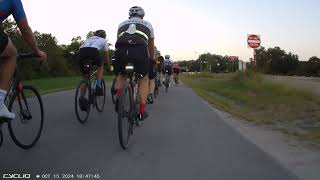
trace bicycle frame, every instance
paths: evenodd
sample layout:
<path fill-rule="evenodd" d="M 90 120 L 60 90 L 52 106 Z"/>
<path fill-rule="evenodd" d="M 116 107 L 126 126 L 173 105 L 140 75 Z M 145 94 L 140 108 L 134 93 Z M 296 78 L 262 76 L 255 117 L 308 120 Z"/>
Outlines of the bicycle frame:
<path fill-rule="evenodd" d="M 15 92 L 16 91 L 20 92 L 19 93 L 17 96 L 18 98 L 18 102 L 21 114 L 20 115 L 24 117 L 19 119 L 24 120 L 26 117 L 28 120 L 31 119 L 30 115 L 26 114 L 27 113 L 23 112 L 23 109 L 21 101 L 21 95 L 22 97 L 22 98 L 25 103 L 27 112 L 30 112 L 28 103 L 27 103 L 25 94 L 23 92 L 23 86 L 20 79 L 19 73 L 18 66 L 16 66 L 12 81 L 10 85 L 9 91 L 8 92 L 6 96 L 4 101 L 6 106 L 8 107 L 10 100 Z"/>
<path fill-rule="evenodd" d="M 21 82 L 20 84 L 20 79 L 18 77 L 18 67 L 16 67 L 13 77 L 13 78 L 10 85 L 9 89 L 4 101 L 6 106 L 10 105 L 9 104 L 9 101 L 12 96 L 14 92 L 17 88 L 17 87 L 21 86 L 20 87 L 20 89 L 17 89 L 21 91 L 22 90 L 21 88 L 23 88 Z"/>
<path fill-rule="evenodd" d="M 92 71 L 92 67 L 92 65 L 87 65 L 89 69 L 89 71 L 86 76 L 87 76 L 87 80 L 89 85 L 89 87 L 87 87 L 87 88 L 89 92 L 89 99 L 90 103 L 93 103 L 94 101 L 95 95 L 94 95 L 92 87 L 91 87 L 93 82 L 92 82 L 97 73 L 97 70 L 96 70 Z M 91 70 L 92 72 L 91 74 Z"/>

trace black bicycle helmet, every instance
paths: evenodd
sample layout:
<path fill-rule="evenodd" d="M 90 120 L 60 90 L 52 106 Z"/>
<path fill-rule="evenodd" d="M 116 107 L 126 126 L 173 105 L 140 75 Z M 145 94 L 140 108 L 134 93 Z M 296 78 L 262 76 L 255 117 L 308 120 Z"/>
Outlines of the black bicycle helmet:
<path fill-rule="evenodd" d="M 106 37 L 106 32 L 103 30 L 97 30 L 94 34 L 94 35 L 105 39 Z"/>

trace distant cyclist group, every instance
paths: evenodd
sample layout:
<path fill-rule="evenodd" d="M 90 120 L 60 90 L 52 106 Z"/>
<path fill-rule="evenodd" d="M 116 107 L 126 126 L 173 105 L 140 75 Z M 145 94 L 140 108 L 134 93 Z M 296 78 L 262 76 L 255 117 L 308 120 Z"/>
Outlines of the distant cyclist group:
<path fill-rule="evenodd" d="M 111 63 L 114 68 L 115 76 L 114 92 L 115 98 L 115 110 L 118 114 L 120 120 L 126 117 L 129 122 L 129 133 L 132 132 L 133 125 L 137 122 L 141 122 L 146 119 L 149 115 L 146 109 L 146 104 L 153 104 L 156 96 L 158 92 L 158 88 L 165 84 L 167 88 L 171 86 L 171 81 L 174 77 L 176 83 L 178 83 L 179 66 L 170 59 L 170 55 L 161 56 L 154 44 L 154 31 L 152 26 L 149 22 L 144 20 L 145 12 L 143 8 L 136 6 L 129 8 L 129 19 L 121 23 L 118 28 L 117 35 L 117 40 L 115 44 L 115 50 L 112 62 L 109 60 L 109 46 L 105 30 L 98 30 L 81 45 L 79 52 L 78 60 L 83 81 L 79 86 L 76 97 L 76 110 L 78 114 L 77 106 L 79 106 L 81 112 L 87 112 L 91 104 L 95 104 L 96 108 L 101 111 L 104 106 L 105 98 L 98 98 L 105 96 L 106 91 L 103 77 L 104 65 Z M 8 95 L 8 90 L 12 82 L 12 77 L 16 68 L 17 51 L 10 39 L 1 27 L 0 32 L 0 52 L 1 56 L 0 87 L 0 119 L 5 119 L 10 122 L 16 115 L 8 110 L 5 100 Z M 24 39 L 33 51 L 34 56 L 38 57 L 41 62 L 46 61 L 46 54 L 38 48 L 36 39 L 28 23 L 21 0 L 0 0 L 0 18 L 3 22 L 9 15 L 13 15 Z M 129 100 L 129 109 L 125 110 L 126 98 L 125 94 L 128 94 Z M 97 66 L 96 71 L 92 74 L 92 65 Z M 103 106 L 99 106 L 97 102 L 98 100 L 102 101 Z M 95 76 L 94 82 L 90 81 L 92 75 Z M 22 97 L 26 100 L 25 96 L 21 90 Z M 27 101 L 25 109 L 29 110 Z M 100 53 L 101 49 L 104 53 L 101 57 Z M 20 99 L 20 95 L 16 96 Z"/>

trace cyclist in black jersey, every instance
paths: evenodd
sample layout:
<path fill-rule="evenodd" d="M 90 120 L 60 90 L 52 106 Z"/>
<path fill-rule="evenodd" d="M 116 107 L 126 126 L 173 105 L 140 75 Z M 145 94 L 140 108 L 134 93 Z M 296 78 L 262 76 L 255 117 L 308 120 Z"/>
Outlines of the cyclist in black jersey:
<path fill-rule="evenodd" d="M 154 34 L 152 26 L 148 21 L 143 20 L 145 13 L 141 7 L 135 6 L 129 9 L 129 19 L 120 24 L 118 30 L 115 55 L 114 53 L 115 61 L 115 71 L 117 75 L 116 86 L 116 95 L 117 97 L 115 109 L 118 110 L 120 93 L 126 79 L 125 72 L 125 66 L 129 61 L 135 65 L 135 70 L 137 74 L 141 77 L 139 81 L 139 93 L 140 105 L 138 119 L 143 120 L 148 117 L 148 113 L 146 111 L 146 104 L 149 91 L 148 81 L 149 65 L 155 56 L 154 47 Z"/>

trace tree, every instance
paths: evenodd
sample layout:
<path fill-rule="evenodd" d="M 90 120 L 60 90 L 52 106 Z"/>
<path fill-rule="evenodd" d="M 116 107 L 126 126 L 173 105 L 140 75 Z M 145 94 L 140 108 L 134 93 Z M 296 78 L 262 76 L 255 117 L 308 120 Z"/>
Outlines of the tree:
<path fill-rule="evenodd" d="M 320 59 L 318 57 L 314 56 L 310 58 L 306 65 L 306 71 L 309 73 L 306 75 L 313 76 L 320 76 Z"/>

